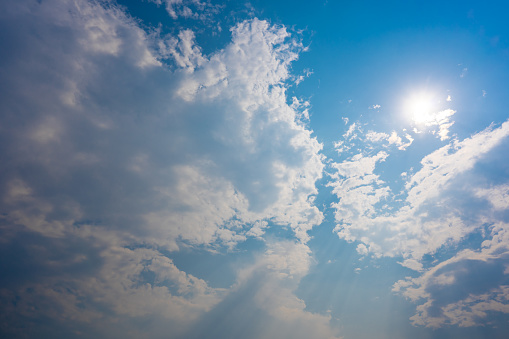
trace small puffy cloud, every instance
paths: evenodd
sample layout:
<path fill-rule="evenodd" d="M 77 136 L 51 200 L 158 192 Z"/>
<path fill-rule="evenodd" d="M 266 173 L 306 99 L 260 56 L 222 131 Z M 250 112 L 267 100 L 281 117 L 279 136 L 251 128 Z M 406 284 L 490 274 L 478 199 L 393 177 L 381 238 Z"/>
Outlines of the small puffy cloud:
<path fill-rule="evenodd" d="M 452 100 L 451 95 L 448 95 L 446 99 L 447 102 L 451 102 Z"/>
<path fill-rule="evenodd" d="M 393 144 L 397 146 L 399 150 L 404 150 L 413 143 L 413 139 L 409 134 L 405 134 L 405 138 L 407 139 L 407 142 L 403 142 L 403 139 L 394 131 L 393 131 L 388 139 L 389 144 Z"/>
<path fill-rule="evenodd" d="M 380 163 L 391 157 L 390 148 L 382 148 L 385 153 L 373 153 L 374 148 L 365 149 L 365 154 L 357 154 L 343 161 L 331 163 L 330 186 L 339 200 L 330 205 L 335 211 L 336 226 L 334 230 L 340 238 L 350 242 L 358 242 L 357 251 L 360 255 L 395 257 L 401 266 L 411 269 L 418 275 L 394 283 L 393 291 L 404 296 L 416 304 L 416 314 L 410 319 L 414 325 L 436 328 L 451 325 L 465 327 L 484 325 L 491 314 L 509 314 L 507 291 L 507 264 L 509 244 L 507 220 L 509 205 L 509 188 L 503 181 L 504 177 L 487 175 L 482 168 L 505 168 L 505 159 L 501 154 L 506 154 L 509 131 L 509 122 L 504 122 L 498 127 L 491 126 L 463 140 L 454 140 L 422 158 L 420 170 L 407 169 L 400 174 L 405 182 L 401 192 L 393 191 L 391 183 L 382 181 L 383 172 L 379 170 Z M 396 132 L 390 135 L 369 131 L 364 137 L 367 142 L 378 143 L 391 139 L 394 146 L 401 142 Z M 480 236 L 483 240 L 480 246 L 473 239 Z M 457 252 L 457 245 L 467 249 Z M 443 117 L 451 115 L 446 112 Z M 446 259 L 440 259 L 444 254 Z"/>
<path fill-rule="evenodd" d="M 368 131 L 370 132 L 366 133 L 366 139 L 370 142 L 378 142 L 389 139 L 389 135 L 386 133 L 372 131 Z"/>
<path fill-rule="evenodd" d="M 224 299 L 195 323 L 195 327 L 186 334 L 185 338 L 224 337 L 236 337 L 240 335 L 244 338 L 339 338 L 338 330 L 330 326 L 331 316 L 309 312 L 306 308 L 305 303 L 294 294 L 302 277 L 307 271 L 307 267 L 302 263 L 310 260 L 309 251 L 306 245 L 289 242 L 281 242 L 277 244 L 269 243 L 267 251 L 258 257 L 254 263 L 241 270 L 235 285 Z M 246 321 L 248 321 L 248 331 L 246 331 Z"/>
<path fill-rule="evenodd" d="M 369 251 L 367 247 L 363 244 L 359 244 L 356 249 L 357 253 L 361 255 L 365 255 L 369 253 Z"/>
<path fill-rule="evenodd" d="M 381 108 L 381 105 L 377 104 L 371 106 L 367 109 L 377 109 Z"/>

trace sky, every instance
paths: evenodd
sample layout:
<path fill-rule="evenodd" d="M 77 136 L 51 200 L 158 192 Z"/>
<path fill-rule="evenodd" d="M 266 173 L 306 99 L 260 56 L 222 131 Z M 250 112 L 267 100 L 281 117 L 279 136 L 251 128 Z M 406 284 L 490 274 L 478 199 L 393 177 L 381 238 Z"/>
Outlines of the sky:
<path fill-rule="evenodd" d="M 355 339 L 506 338 L 509 328 L 509 26 L 506 18 L 509 5 L 503 1 L 365 1 L 61 0 L 3 0 L 0 5 L 0 338 L 336 338 Z"/>

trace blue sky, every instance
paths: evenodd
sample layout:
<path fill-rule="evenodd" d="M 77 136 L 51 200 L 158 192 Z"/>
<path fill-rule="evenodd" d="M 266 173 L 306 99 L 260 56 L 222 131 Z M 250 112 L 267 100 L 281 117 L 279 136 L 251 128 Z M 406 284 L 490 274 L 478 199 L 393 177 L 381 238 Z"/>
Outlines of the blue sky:
<path fill-rule="evenodd" d="M 509 120 L 507 95 L 509 79 L 509 27 L 506 22 L 507 5 L 501 1 L 403 2 L 275 1 L 141 0 L 9 0 L 0 2 L 0 214 L 0 337 L 4 338 L 423 338 L 505 338 L 509 330 Z"/>

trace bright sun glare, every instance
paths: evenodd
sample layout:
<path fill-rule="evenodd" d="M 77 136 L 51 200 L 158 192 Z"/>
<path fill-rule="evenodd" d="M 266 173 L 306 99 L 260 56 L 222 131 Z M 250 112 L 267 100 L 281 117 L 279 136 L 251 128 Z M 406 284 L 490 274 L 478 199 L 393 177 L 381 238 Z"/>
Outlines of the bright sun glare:
<path fill-rule="evenodd" d="M 431 95 L 427 93 L 419 93 L 411 96 L 406 100 L 405 107 L 405 113 L 409 115 L 412 120 L 416 123 L 420 124 L 425 123 L 431 119 L 434 107 L 433 103 L 433 99 Z"/>

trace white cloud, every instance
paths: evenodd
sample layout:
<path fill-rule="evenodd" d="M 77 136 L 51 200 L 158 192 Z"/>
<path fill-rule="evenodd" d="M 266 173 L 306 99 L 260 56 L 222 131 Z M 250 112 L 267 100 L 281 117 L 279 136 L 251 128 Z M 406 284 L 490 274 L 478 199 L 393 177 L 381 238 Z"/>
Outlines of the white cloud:
<path fill-rule="evenodd" d="M 154 3 L 160 5 L 164 4 L 166 10 L 170 16 L 174 19 L 181 17 L 195 19 L 199 19 L 204 21 L 208 19 L 209 21 L 212 14 L 217 13 L 220 8 L 220 5 L 212 5 L 210 1 L 190 0 L 148 0 Z"/>
<path fill-rule="evenodd" d="M 365 255 L 369 253 L 369 251 L 367 247 L 363 244 L 359 244 L 356 249 L 357 253 L 359 253 L 361 255 Z"/>
<path fill-rule="evenodd" d="M 485 188 L 479 188 L 474 192 L 477 197 L 485 199 L 490 202 L 490 203 L 495 210 L 503 211 L 509 209 L 509 185 L 500 185 L 495 187 Z"/>
<path fill-rule="evenodd" d="M 454 124 L 454 121 L 451 121 L 451 117 L 457 112 L 451 109 L 447 109 L 445 110 L 433 113 L 426 113 L 420 114 L 417 118 L 416 122 L 418 125 L 419 129 L 438 126 L 438 131 L 434 129 L 431 130 L 432 133 L 437 133 L 442 141 L 449 139 L 449 131 L 450 127 Z"/>
<path fill-rule="evenodd" d="M 413 143 L 413 139 L 409 134 L 405 134 L 405 138 L 407 139 L 407 143 L 403 142 L 402 138 L 394 131 L 393 131 L 388 139 L 389 144 L 393 144 L 397 146 L 399 150 L 404 150 Z"/>
<path fill-rule="evenodd" d="M 412 169 L 402 175 L 406 183 L 403 191 L 396 196 L 376 172 L 379 161 L 387 159 L 388 154 L 367 157 L 358 155 L 346 161 L 330 164 L 336 171 L 331 174 L 330 185 L 340 202 L 332 204 L 337 224 L 335 230 L 339 237 L 351 242 L 358 241 L 357 252 L 361 255 L 384 256 L 401 258 L 400 264 L 422 274 L 415 278 L 408 277 L 394 284 L 394 292 L 401 294 L 417 304 L 416 313 L 411 319 L 413 324 L 436 328 L 451 325 L 466 327 L 482 325 L 488 314 L 496 312 L 508 313 L 508 303 L 506 278 L 509 243 L 507 219 L 509 187 L 505 184 L 493 184 L 496 180 L 477 169 L 478 163 L 496 168 L 502 160 L 496 156 L 505 153 L 509 131 L 509 121 L 497 128 L 491 127 L 461 141 L 456 140 L 424 157 L 421 162 L 422 168 L 412 175 Z M 467 249 L 454 254 L 456 244 L 466 240 L 468 236 L 477 233 L 485 239 L 480 248 Z M 430 262 L 435 254 L 450 252 L 452 257 L 441 262 L 437 259 Z M 386 204 L 394 206 L 395 210 L 385 209 Z"/>
<path fill-rule="evenodd" d="M 299 122 L 296 110 L 287 105 L 281 82 L 289 77 L 288 64 L 297 58 L 298 43 L 284 41 L 290 36 L 283 27 L 271 27 L 265 22 L 257 20 L 241 23 L 232 30 L 233 43 L 206 59 L 195 44 L 193 32 L 187 30 L 180 33 L 163 54 L 174 59 L 179 67 L 173 75 L 156 62 L 148 70 L 138 65 L 150 53 L 148 37 L 121 13 L 82 1 L 69 30 L 82 37 L 79 43 L 69 45 L 72 55 L 64 58 L 48 49 L 44 58 L 55 59 L 54 72 L 62 79 L 85 78 L 84 83 L 77 86 L 77 96 L 88 100 L 78 100 L 76 108 L 50 103 L 50 96 L 59 97 L 63 87 L 47 86 L 52 91 L 43 97 L 33 96 L 40 91 L 18 91 L 19 101 L 38 104 L 39 109 L 32 112 L 29 140 L 23 132 L 12 136 L 14 148 L 35 144 L 34 154 L 17 154 L 18 159 L 29 159 L 47 171 L 58 171 L 64 175 L 71 175 L 79 168 L 57 159 L 72 158 L 70 154 L 83 154 L 79 159 L 90 159 L 87 170 L 78 181 L 108 181 L 109 171 L 96 170 L 96 177 L 86 177 L 96 168 L 114 168 L 118 185 L 125 179 L 142 191 L 145 201 L 152 199 L 159 202 L 151 207 L 145 203 L 128 208 L 118 205 L 115 214 L 125 214 L 150 229 L 149 238 L 170 240 L 182 237 L 194 243 L 208 244 L 220 239 L 236 242 L 224 233 L 223 225 L 235 215 L 248 223 L 271 217 L 277 222 L 291 224 L 301 236 L 313 225 L 320 222 L 321 214 L 308 199 L 311 194 L 316 194 L 314 183 L 321 175 L 322 167 L 321 146 Z M 116 32 L 121 29 L 129 33 L 119 46 L 131 46 L 132 50 L 119 49 L 113 55 L 118 69 L 108 69 L 103 57 L 110 57 L 110 49 L 95 48 L 89 53 L 89 45 L 82 39 L 97 39 L 88 35 L 91 20 L 113 28 L 101 30 L 102 34 L 120 39 Z M 106 198 L 95 217 L 107 220 L 108 201 L 114 202 L 119 191 L 103 192 L 107 188 L 91 185 L 88 189 Z M 157 71 L 160 83 L 147 83 L 139 94 L 120 84 L 141 81 Z M 152 136 L 126 151 L 122 138 L 140 140 L 147 131 Z M 68 201 L 74 201 L 83 210 L 90 208 L 81 196 L 69 191 Z M 47 26 L 52 19 L 34 14 L 32 25 Z M 88 131 L 87 139 L 71 133 L 78 125 Z M 112 70 L 126 75 L 119 83 L 113 83 Z M 25 57 L 35 60 L 40 50 L 28 49 Z M 49 9 L 51 5 L 44 3 L 33 7 L 33 11 Z M 63 42 L 49 39 L 46 45 L 56 48 Z M 123 192 L 123 197 L 136 201 L 134 192 Z M 139 109 L 145 112 L 145 119 L 135 121 Z M 103 140 L 100 148 L 89 142 L 95 138 Z M 37 184 L 24 178 L 26 184 L 35 191 Z M 88 62 L 91 72 L 75 65 Z M 14 63 L 9 74 L 15 77 L 18 65 Z M 50 105 L 55 106 L 50 116 L 43 111 Z M 66 15 L 56 12 L 51 14 L 63 21 Z M 30 79 L 30 74 L 21 74 L 19 79 Z M 165 85 L 173 96 L 159 89 Z M 64 184 L 54 183 L 60 189 L 66 190 Z M 73 116 L 66 112 L 70 109 L 77 111 Z M 111 100 L 121 95 L 126 100 Z M 13 169 L 19 160 L 12 159 Z M 222 236 L 215 232 L 223 228 Z M 110 45 L 105 36 L 103 44 Z M 76 8 L 69 1 L 68 8 Z M 106 102 L 98 107 L 97 101 Z M 112 158 L 108 152 L 117 153 Z M 308 209 L 302 215 L 301 208 Z M 162 148 L 165 144 L 173 147 Z"/>
<path fill-rule="evenodd" d="M 386 133 L 381 132 L 369 131 L 370 132 L 366 133 L 366 139 L 370 142 L 379 142 L 383 140 L 387 140 L 389 139 L 389 135 Z"/>
<path fill-rule="evenodd" d="M 505 272 L 507 260 L 509 256 L 509 239 L 507 235 L 508 225 L 504 223 L 498 223 L 491 226 L 490 239 L 484 241 L 480 251 L 464 250 L 458 253 L 450 259 L 444 261 L 424 272 L 421 276 L 398 281 L 394 286 L 393 290 L 418 303 L 417 312 L 411 319 L 414 324 L 437 328 L 446 325 L 457 325 L 461 327 L 467 327 L 483 325 L 488 312 L 496 312 L 509 313 L 509 290 L 506 284 Z M 483 277 L 482 281 L 478 280 L 479 275 Z"/>
<path fill-rule="evenodd" d="M 336 170 L 331 175 L 329 186 L 333 187 L 333 193 L 339 198 L 339 202 L 331 204 L 335 211 L 335 218 L 338 224 L 335 230 L 341 238 L 350 241 L 362 241 L 374 256 L 402 256 L 404 265 L 421 269 L 415 262 L 421 260 L 423 255 L 433 253 L 441 247 L 451 242 L 457 242 L 479 226 L 479 218 L 468 217 L 472 214 L 465 210 L 465 202 L 461 199 L 476 194 L 480 197 L 486 194 L 494 194 L 478 188 L 473 189 L 465 187 L 465 192 L 452 195 L 453 181 L 473 168 L 478 160 L 497 146 L 509 135 L 509 122 L 496 129 L 489 128 L 465 140 L 453 142 L 424 157 L 421 162 L 422 168 L 408 179 L 403 192 L 406 196 L 402 202 L 393 201 L 394 195 L 388 187 L 375 172 L 377 164 L 388 157 L 388 153 L 381 152 L 374 156 L 368 157 L 359 154 L 346 161 L 330 164 Z M 382 201 L 387 201 L 400 207 L 393 211 L 386 210 Z M 500 193 L 501 198 L 506 193 Z"/>
<path fill-rule="evenodd" d="M 44 317 L 49 324 L 57 326 L 65 331 L 65 324 L 72 324 L 76 329 L 86 325 L 94 333 L 99 333 L 107 337 L 139 337 L 141 333 L 150 331 L 153 335 L 166 332 L 170 329 L 175 336 L 187 331 L 192 323 L 219 301 L 224 294 L 224 290 L 210 288 L 206 282 L 178 269 L 172 261 L 156 250 L 144 248 L 128 249 L 124 241 L 113 233 L 82 224 L 79 229 L 75 228 L 67 231 L 65 238 L 56 239 L 46 238 L 34 238 L 30 234 L 21 232 L 16 236 L 25 238 L 23 247 L 34 255 L 26 258 L 26 264 L 36 265 L 44 274 L 34 275 L 35 279 L 19 282 L 15 287 L 8 289 L 3 286 L 0 301 L 3 305 L 0 317 L 4 322 L 8 318 L 12 323 L 7 327 L 2 324 L 3 333 L 34 334 L 38 333 L 38 328 L 27 329 L 25 319 L 37 320 L 41 318 L 40 309 L 44 308 Z M 137 326 L 131 319 L 153 318 L 150 326 Z"/>
<path fill-rule="evenodd" d="M 323 220 L 322 214 L 314 204 L 315 182 L 321 177 L 323 166 L 322 146 L 300 120 L 299 112 L 287 104 L 284 83 L 290 78 L 289 65 L 303 48 L 285 29 L 256 19 L 242 22 L 232 28 L 232 41 L 223 49 L 205 56 L 197 45 L 192 30 L 183 30 L 175 37 L 162 37 L 147 33 L 117 7 L 102 2 L 49 0 L 41 2 L 6 1 L 0 5 L 2 26 L 13 28 L 2 34 L 2 44 L 11 52 L 1 57 L 2 85 L 10 91 L 0 93 L 1 116 L 2 136 L 10 148 L 2 148 L 3 175 L 0 179 L 3 200 L 0 230 L 4 244 L 22 237 L 35 237 L 50 249 L 61 248 L 52 259 L 43 249 L 38 263 L 50 271 L 45 279 L 25 281 L 1 296 L 10 306 L 9 315 L 27 312 L 44 304 L 48 316 L 55 322 L 97 323 L 95 336 L 139 337 L 140 333 L 129 320 L 133 317 L 151 317 L 160 332 L 187 330 L 187 326 L 222 300 L 225 291 L 209 287 L 206 282 L 177 268 L 167 254 L 184 246 L 218 250 L 231 250 L 249 237 L 261 238 L 268 227 L 288 226 L 295 236 L 295 257 L 282 263 L 282 255 L 268 255 L 275 275 L 303 276 L 309 264 L 306 242 L 309 238 L 308 231 Z M 306 312 L 302 302 L 281 286 L 288 299 L 277 305 L 288 323 L 298 325 L 300 321 L 317 322 L 321 332 L 326 330 L 328 318 Z M 178 15 L 186 15 L 183 8 L 188 2 L 167 1 L 166 5 Z M 28 241 L 19 249 L 35 256 L 39 249 Z M 67 268 L 80 273 L 66 275 L 65 270 L 51 269 L 72 259 Z M 15 307 L 11 300 L 16 294 L 23 299 Z M 192 1 L 197 8 L 206 3 Z"/>

